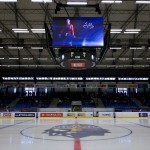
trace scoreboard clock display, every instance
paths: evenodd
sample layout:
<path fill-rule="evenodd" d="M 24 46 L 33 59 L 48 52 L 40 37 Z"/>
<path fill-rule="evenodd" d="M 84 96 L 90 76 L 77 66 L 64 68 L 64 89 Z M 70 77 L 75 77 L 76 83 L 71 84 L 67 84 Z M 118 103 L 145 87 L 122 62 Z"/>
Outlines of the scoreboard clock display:
<path fill-rule="evenodd" d="M 84 69 L 88 69 L 93 67 L 97 64 L 95 62 L 96 60 L 95 55 L 88 51 L 83 51 L 81 52 L 77 51 L 79 52 L 73 51 L 75 52 L 67 52 L 61 55 L 60 58 L 61 63 L 59 64 L 64 68 L 78 70 Z"/>

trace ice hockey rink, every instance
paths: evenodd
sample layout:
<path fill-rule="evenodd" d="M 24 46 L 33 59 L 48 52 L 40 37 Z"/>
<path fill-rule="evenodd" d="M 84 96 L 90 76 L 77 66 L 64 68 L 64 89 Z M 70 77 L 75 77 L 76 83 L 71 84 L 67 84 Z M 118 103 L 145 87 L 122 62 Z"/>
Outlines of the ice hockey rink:
<path fill-rule="evenodd" d="M 89 118 L 75 118 L 69 119 L 64 118 L 62 119 L 23 119 L 25 120 L 19 119 L 0 119 L 0 150 L 60 150 L 142 150 L 149 150 L 150 134 L 150 121 L 148 118 L 132 119 L 121 119 Z"/>

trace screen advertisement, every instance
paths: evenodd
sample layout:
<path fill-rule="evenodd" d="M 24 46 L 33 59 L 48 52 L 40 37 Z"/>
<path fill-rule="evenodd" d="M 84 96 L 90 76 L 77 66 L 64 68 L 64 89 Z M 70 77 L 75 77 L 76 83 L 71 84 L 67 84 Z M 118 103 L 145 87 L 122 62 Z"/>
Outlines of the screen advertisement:
<path fill-rule="evenodd" d="M 77 47 L 83 46 L 88 47 L 94 47 L 103 46 L 104 44 L 104 33 L 103 18 L 101 17 L 69 17 L 71 18 L 63 17 L 55 17 L 54 19 L 53 17 L 52 27 L 53 35 L 53 39 L 52 46 L 61 47 L 68 47 L 72 46 Z"/>

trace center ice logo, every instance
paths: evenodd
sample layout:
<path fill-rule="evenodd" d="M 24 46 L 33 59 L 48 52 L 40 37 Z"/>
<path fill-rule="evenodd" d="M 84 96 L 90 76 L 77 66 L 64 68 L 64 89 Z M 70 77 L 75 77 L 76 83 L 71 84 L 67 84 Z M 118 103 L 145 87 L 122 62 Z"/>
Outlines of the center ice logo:
<path fill-rule="evenodd" d="M 110 131 L 102 128 L 98 126 L 93 125 L 81 124 L 71 124 L 69 125 L 61 125 L 55 126 L 50 129 L 45 130 L 44 133 L 49 134 L 49 136 L 61 136 L 73 138 L 80 138 L 92 136 L 104 136 L 106 132 L 107 133 L 111 133 Z"/>

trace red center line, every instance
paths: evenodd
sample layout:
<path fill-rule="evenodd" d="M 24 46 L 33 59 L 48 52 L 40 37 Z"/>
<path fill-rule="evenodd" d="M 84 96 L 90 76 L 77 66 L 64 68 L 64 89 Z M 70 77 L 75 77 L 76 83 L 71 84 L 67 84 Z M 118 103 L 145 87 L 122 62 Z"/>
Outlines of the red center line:
<path fill-rule="evenodd" d="M 74 140 L 74 150 L 81 150 L 81 146 L 80 139 L 78 139 L 78 138 Z"/>
<path fill-rule="evenodd" d="M 81 143 L 79 138 L 75 138 L 77 139 L 74 139 L 74 150 L 81 150 Z M 75 124 L 79 124 L 77 122 L 77 118 L 75 121 Z"/>

